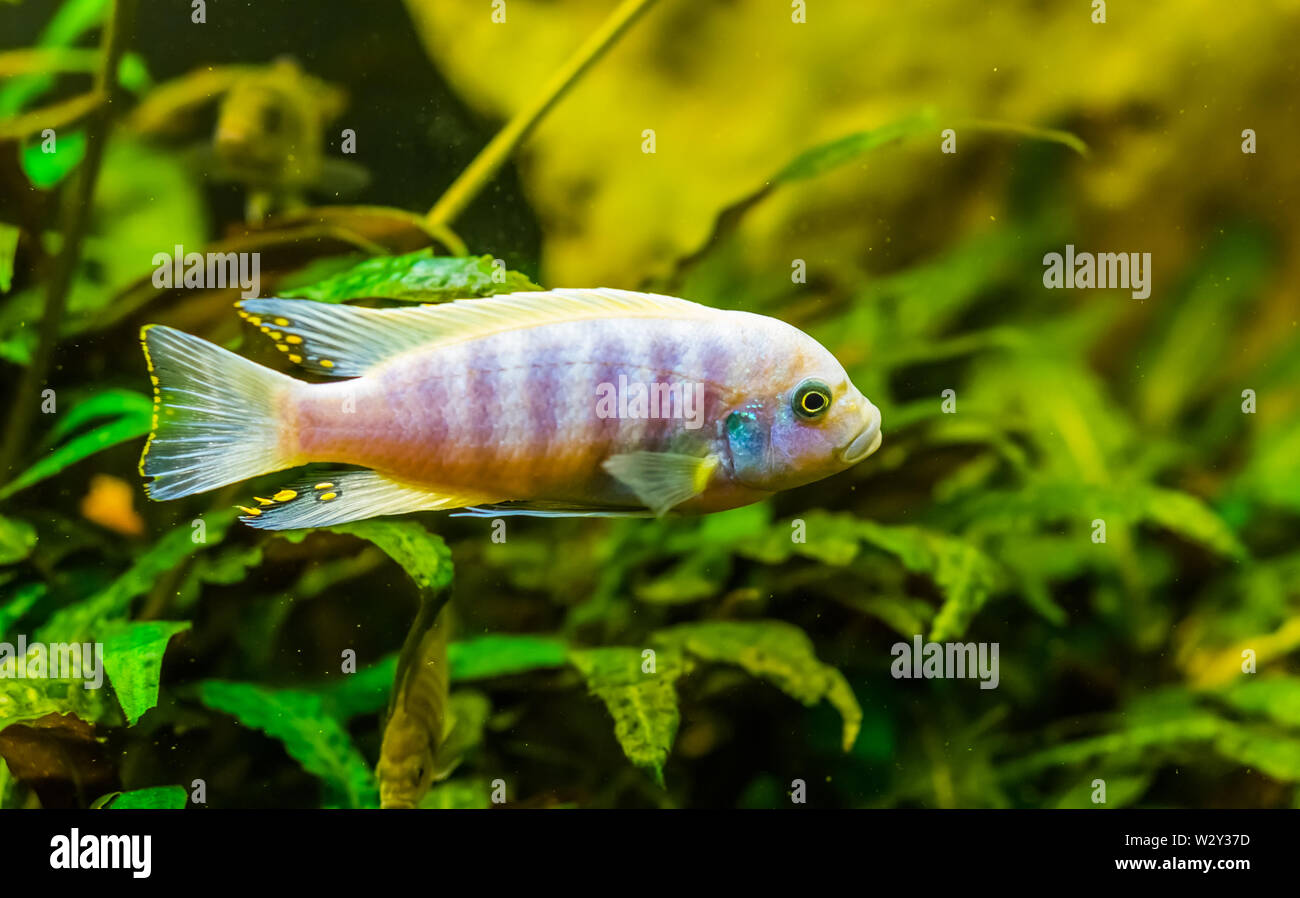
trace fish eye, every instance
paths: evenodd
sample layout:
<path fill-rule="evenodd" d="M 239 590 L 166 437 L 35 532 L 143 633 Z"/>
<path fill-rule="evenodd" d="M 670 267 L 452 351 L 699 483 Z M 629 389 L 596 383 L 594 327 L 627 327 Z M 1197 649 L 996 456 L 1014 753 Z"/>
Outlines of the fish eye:
<path fill-rule="evenodd" d="M 795 390 L 792 396 L 792 408 L 797 416 L 807 419 L 817 418 L 824 414 L 831 404 L 832 397 L 830 389 L 825 383 L 815 379 L 809 379 L 802 382 Z"/>

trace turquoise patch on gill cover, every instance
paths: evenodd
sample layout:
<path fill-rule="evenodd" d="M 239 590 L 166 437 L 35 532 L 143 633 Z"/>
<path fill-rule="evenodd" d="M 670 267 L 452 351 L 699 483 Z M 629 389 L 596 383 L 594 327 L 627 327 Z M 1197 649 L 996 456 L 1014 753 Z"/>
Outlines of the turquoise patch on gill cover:
<path fill-rule="evenodd" d="M 766 455 L 767 441 L 766 429 L 760 420 L 757 412 L 758 404 L 754 403 L 731 412 L 726 421 L 726 430 L 735 474 L 743 480 L 762 473 L 762 462 Z"/>

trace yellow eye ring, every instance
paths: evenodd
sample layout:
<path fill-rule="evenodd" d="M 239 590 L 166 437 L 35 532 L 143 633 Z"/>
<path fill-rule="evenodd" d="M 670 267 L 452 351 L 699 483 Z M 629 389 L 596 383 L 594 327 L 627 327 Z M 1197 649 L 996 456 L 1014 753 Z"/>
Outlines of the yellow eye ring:
<path fill-rule="evenodd" d="M 822 416 L 830 407 L 832 395 L 829 387 L 822 382 L 814 379 L 809 379 L 801 383 L 794 391 L 791 403 L 794 413 L 801 418 L 812 419 Z"/>

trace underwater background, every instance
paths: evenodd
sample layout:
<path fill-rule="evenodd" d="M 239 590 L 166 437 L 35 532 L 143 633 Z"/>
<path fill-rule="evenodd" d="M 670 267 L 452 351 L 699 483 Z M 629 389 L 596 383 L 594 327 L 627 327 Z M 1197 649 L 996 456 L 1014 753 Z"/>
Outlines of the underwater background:
<path fill-rule="evenodd" d="M 574 0 L 191 3 L 118 0 L 0 0 L 0 674 L 0 807 L 379 807 L 662 807 L 1300 807 L 1300 403 L 1298 1 L 1134 3 Z M 258 253 L 261 295 L 392 306 L 549 287 L 612 287 L 659 292 L 782 318 L 824 343 L 883 414 L 883 448 L 850 471 L 729 513 L 663 520 L 475 519 L 426 514 L 275 534 L 239 525 L 235 504 L 277 489 L 275 476 L 171 503 L 148 502 L 136 467 L 154 410 L 139 328 L 165 323 L 286 371 L 284 360 L 233 313 L 241 287 L 158 286 L 156 258 L 179 251 Z M 1048 288 L 1045 256 L 1077 252 L 1150 254 L 1146 289 Z M 898 677 L 898 648 L 930 642 L 997 646 L 997 679 Z M 104 685 L 20 674 L 19 641 L 102 646 Z"/>

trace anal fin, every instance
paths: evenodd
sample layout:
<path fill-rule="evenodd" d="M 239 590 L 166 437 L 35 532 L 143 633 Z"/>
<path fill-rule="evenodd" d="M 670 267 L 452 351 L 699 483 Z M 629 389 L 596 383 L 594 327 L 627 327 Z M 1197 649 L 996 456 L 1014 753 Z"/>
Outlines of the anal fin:
<path fill-rule="evenodd" d="M 255 497 L 255 506 L 240 507 L 245 513 L 239 520 L 257 529 L 280 530 L 327 526 L 380 516 L 420 511 L 451 509 L 497 501 L 497 497 L 443 493 L 393 479 L 374 471 L 344 471 L 317 475 L 312 481 L 283 488 L 269 498 Z"/>

